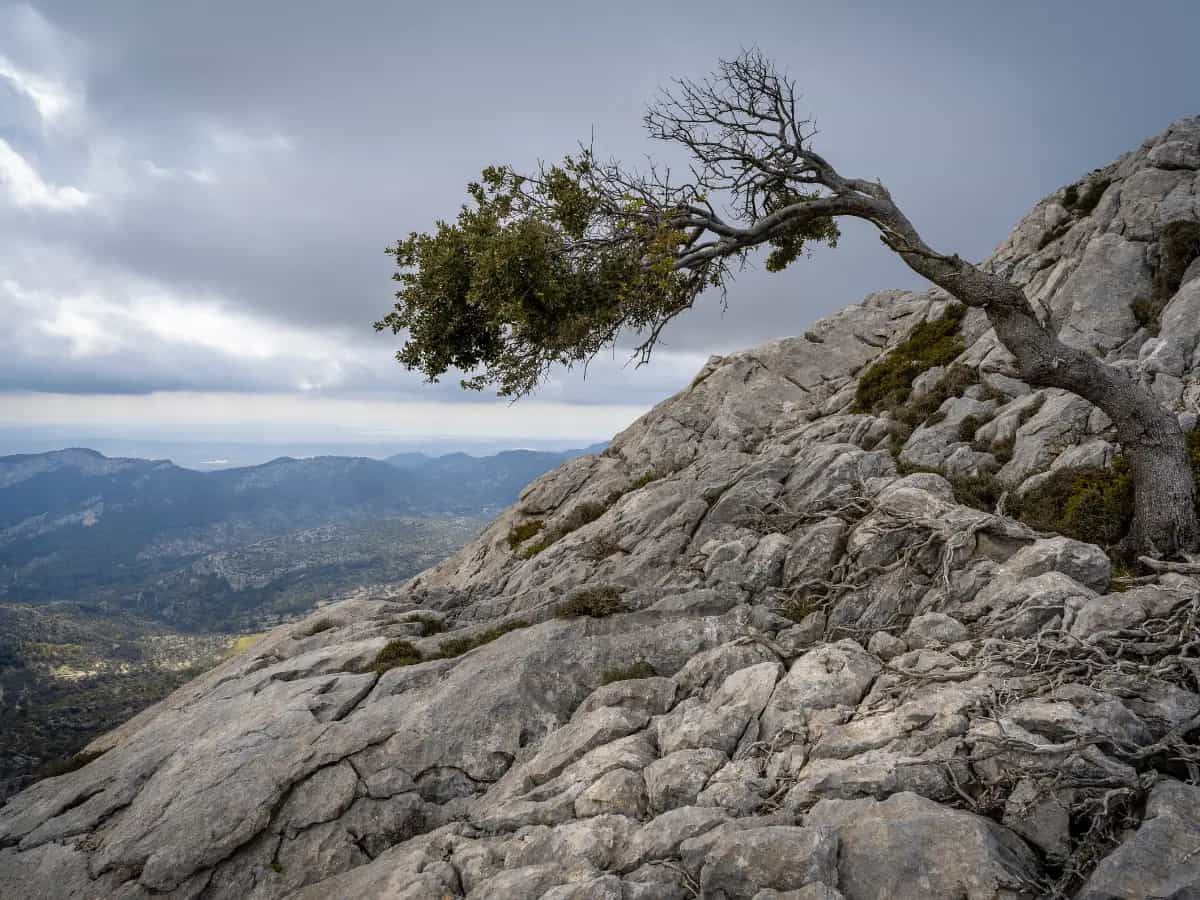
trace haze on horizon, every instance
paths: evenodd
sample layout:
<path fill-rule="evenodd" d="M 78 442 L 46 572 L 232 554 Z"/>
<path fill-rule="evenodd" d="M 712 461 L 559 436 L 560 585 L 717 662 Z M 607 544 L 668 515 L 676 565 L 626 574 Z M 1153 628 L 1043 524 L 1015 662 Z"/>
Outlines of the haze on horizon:
<path fill-rule="evenodd" d="M 632 161 L 660 151 L 640 131 L 644 103 L 674 76 L 703 76 L 718 59 L 756 45 L 795 76 L 822 131 L 818 148 L 848 174 L 883 179 L 932 243 L 974 259 L 984 258 L 1037 199 L 1197 109 L 1193 43 L 1200 10 L 1191 0 L 1065 4 L 928 1 L 917 10 L 877 0 L 841 3 L 768 2 L 746 9 L 702 0 L 680 15 L 677 5 L 616 2 L 603 8 L 537 1 L 483 9 L 464 3 L 156 3 L 0 2 L 0 314 L 0 449 L 49 449 L 86 438 L 150 447 L 173 441 L 265 445 L 485 447 L 576 446 L 608 438 L 656 402 L 686 385 L 707 356 L 802 332 L 808 323 L 877 289 L 920 285 L 868 230 L 849 225 L 841 245 L 776 276 L 755 269 L 740 276 L 723 317 L 716 296 L 673 324 L 652 365 L 634 372 L 622 347 L 582 372 L 557 373 L 536 397 L 517 403 L 461 391 L 455 378 L 430 386 L 393 363 L 396 340 L 370 328 L 391 304 L 391 261 L 382 250 L 396 238 L 453 216 L 481 167 L 498 162 L 523 167 L 560 156 L 593 135 L 597 152 Z"/>

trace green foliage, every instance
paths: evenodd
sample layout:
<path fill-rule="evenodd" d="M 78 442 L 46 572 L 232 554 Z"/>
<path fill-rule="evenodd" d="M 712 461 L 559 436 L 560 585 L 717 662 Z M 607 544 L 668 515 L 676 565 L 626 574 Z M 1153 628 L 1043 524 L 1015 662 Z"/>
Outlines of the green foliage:
<path fill-rule="evenodd" d="M 976 432 L 984 422 L 979 416 L 969 415 L 962 419 L 958 427 L 958 440 L 964 442 L 970 443 L 974 441 Z"/>
<path fill-rule="evenodd" d="M 600 518 L 622 494 L 617 492 L 604 502 L 594 501 L 584 501 L 575 505 L 566 516 L 551 528 L 546 530 L 541 538 L 521 551 L 521 558 L 531 559 L 568 534 Z"/>
<path fill-rule="evenodd" d="M 299 638 L 309 637 L 317 634 L 337 628 L 337 623 L 328 618 L 320 618 L 313 623 L 308 627 L 299 631 L 294 637 Z"/>
<path fill-rule="evenodd" d="M 773 248 L 767 257 L 765 265 L 768 272 L 780 272 L 805 253 L 810 252 L 805 244 L 824 243 L 832 248 L 836 247 L 841 232 L 833 218 L 819 218 L 808 222 L 794 224 L 770 239 L 769 244 Z M 796 203 L 817 199 L 821 194 L 799 192 L 781 186 L 764 197 L 764 211 L 769 214 Z"/>
<path fill-rule="evenodd" d="M 1166 304 L 1166 300 L 1158 300 L 1149 298 L 1139 297 L 1130 304 L 1133 315 L 1139 326 L 1145 329 L 1151 336 L 1158 336 L 1160 329 L 1160 320 L 1161 314 Z"/>
<path fill-rule="evenodd" d="M 889 353 L 872 365 L 859 380 L 853 406 L 853 412 L 877 414 L 887 409 L 898 409 L 910 399 L 914 380 L 922 373 L 937 366 L 947 365 L 965 350 L 965 345 L 959 333 L 966 310 L 965 306 L 956 304 L 949 307 L 941 317 L 918 324 L 906 338 Z"/>
<path fill-rule="evenodd" d="M 648 470 L 637 478 L 630 486 L 630 490 L 636 490 L 646 486 L 658 478 L 654 470 Z"/>
<path fill-rule="evenodd" d="M 433 233 L 414 233 L 387 250 L 398 266 L 395 308 L 374 326 L 408 336 L 396 359 L 409 370 L 420 370 L 432 382 L 453 368 L 472 375 L 461 382 L 465 388 L 479 390 L 494 385 L 501 396 L 521 396 L 532 391 L 552 366 L 585 362 L 626 328 L 637 331 L 656 325 L 688 306 L 696 291 L 696 274 L 674 268 L 674 255 L 687 239 L 662 216 L 645 216 L 643 201 L 628 197 L 620 210 L 604 199 L 597 181 L 597 168 L 589 153 L 567 158 L 530 179 L 506 167 L 490 167 L 467 189 L 471 199 L 452 222 L 439 221 Z"/>
<path fill-rule="evenodd" d="M 415 646 L 407 640 L 397 639 L 390 641 L 379 651 L 368 670 L 381 674 L 393 668 L 414 665 L 422 662 L 422 656 Z"/>
<path fill-rule="evenodd" d="M 621 593 L 617 588 L 610 586 L 595 586 L 585 588 L 576 592 L 567 600 L 557 607 L 554 614 L 556 618 L 566 619 L 582 617 L 603 618 L 625 611 L 625 606 L 621 599 Z"/>
<path fill-rule="evenodd" d="M 794 594 L 783 601 L 774 611 L 778 614 L 798 624 L 810 615 L 823 609 L 824 603 L 823 598 L 805 593 Z"/>
<path fill-rule="evenodd" d="M 601 686 L 621 681 L 655 677 L 657 673 L 653 666 L 644 660 L 639 660 L 626 667 L 617 667 L 606 670 L 601 675 L 600 682 Z"/>
<path fill-rule="evenodd" d="M 510 632 L 528 627 L 528 622 L 517 620 L 487 629 L 471 636 L 446 639 L 439 645 L 436 654 L 430 659 L 443 659 L 454 658 L 492 642 Z"/>
<path fill-rule="evenodd" d="M 53 760 L 43 764 L 34 773 L 34 777 L 39 779 L 59 776 L 79 770 L 91 762 L 101 757 L 107 750 L 93 752 L 83 751 L 64 758 Z"/>
<path fill-rule="evenodd" d="M 1090 178 L 1070 186 L 1064 190 L 1063 206 L 1075 216 L 1080 217 L 1090 215 L 1094 210 L 1111 184 L 1111 179 L 1104 177 L 1099 178 Z"/>
<path fill-rule="evenodd" d="M 544 528 L 544 522 L 540 519 L 532 519 L 513 527 L 510 531 L 507 537 L 507 542 L 510 549 L 515 551 L 518 546 L 539 532 Z"/>
<path fill-rule="evenodd" d="M 1200 257 L 1200 223 L 1188 221 L 1175 221 L 1164 226 L 1159 237 L 1158 259 L 1153 278 L 1153 300 L 1163 308 L 1181 285 L 1183 275 L 1192 262 Z"/>
<path fill-rule="evenodd" d="M 1009 509 L 1010 514 L 1037 529 L 1056 532 L 1113 549 L 1128 533 L 1132 522 L 1134 503 L 1133 470 L 1127 458 L 1117 457 L 1109 467 L 1054 471 L 1035 487 L 1014 498 Z"/>
<path fill-rule="evenodd" d="M 954 477 L 948 479 L 953 487 L 956 503 L 968 506 L 990 513 L 994 512 L 1003 492 L 1003 487 L 993 474 L 985 473 L 977 476 Z"/>

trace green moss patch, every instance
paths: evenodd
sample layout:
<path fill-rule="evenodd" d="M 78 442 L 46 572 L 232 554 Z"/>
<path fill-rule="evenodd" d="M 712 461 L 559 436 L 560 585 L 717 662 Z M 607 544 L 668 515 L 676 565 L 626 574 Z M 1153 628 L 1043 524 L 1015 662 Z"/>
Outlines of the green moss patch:
<path fill-rule="evenodd" d="M 964 305 L 956 304 L 950 306 L 940 318 L 919 323 L 892 351 L 872 365 L 859 380 L 852 410 L 858 413 L 877 414 L 887 409 L 894 409 L 906 403 L 911 395 L 913 382 L 922 373 L 937 366 L 948 365 L 966 349 L 960 334 L 962 322 L 967 310 Z"/>

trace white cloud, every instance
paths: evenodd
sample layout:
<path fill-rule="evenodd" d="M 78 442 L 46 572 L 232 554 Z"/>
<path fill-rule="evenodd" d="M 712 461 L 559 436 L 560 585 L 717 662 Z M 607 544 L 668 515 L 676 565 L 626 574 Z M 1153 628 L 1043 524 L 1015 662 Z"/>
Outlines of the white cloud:
<path fill-rule="evenodd" d="M 63 83 L 21 69 L 5 56 L 0 55 L 0 79 L 6 80 L 12 88 L 32 102 L 43 122 L 48 125 L 60 125 L 76 113 L 82 105 L 81 99 L 76 92 Z"/>
<path fill-rule="evenodd" d="M 0 138 L 0 182 L 6 190 L 11 200 L 19 207 L 40 207 L 55 210 L 72 210 L 87 206 L 91 199 L 90 195 L 72 186 L 56 186 L 46 183 L 32 166 L 15 150 L 4 139 Z"/>
<path fill-rule="evenodd" d="M 471 404 L 467 413 L 462 405 L 278 393 L 264 394 L 235 394 L 211 392 L 173 392 L 144 395 L 93 395 L 0 393 L 0 424 L 17 424 L 25 427 L 67 425 L 78 427 L 137 429 L 151 426 L 182 435 L 196 429 L 208 439 L 269 437 L 274 440 L 310 439 L 314 434 L 335 435 L 338 441 L 396 442 L 428 438 L 449 439 L 491 438 L 513 442 L 531 438 L 572 441 L 606 439 L 632 423 L 648 407 L 627 404 L 587 405 L 533 401 L 514 404 L 501 400 Z"/>
<path fill-rule="evenodd" d="M 9 335 L 15 349 L 49 358 L 65 352 L 71 359 L 89 362 L 99 372 L 121 360 L 137 360 L 147 382 L 153 385 L 158 364 L 174 376 L 182 359 L 206 359 L 210 366 L 232 368 L 251 376 L 257 371 L 259 384 L 305 392 L 343 387 L 364 368 L 355 355 L 360 351 L 344 335 L 303 330 L 234 309 L 214 299 L 181 297 L 156 284 L 138 279 L 92 275 L 89 288 L 72 291 L 28 288 L 11 278 L 0 282 L 0 319 L 14 324 Z"/>

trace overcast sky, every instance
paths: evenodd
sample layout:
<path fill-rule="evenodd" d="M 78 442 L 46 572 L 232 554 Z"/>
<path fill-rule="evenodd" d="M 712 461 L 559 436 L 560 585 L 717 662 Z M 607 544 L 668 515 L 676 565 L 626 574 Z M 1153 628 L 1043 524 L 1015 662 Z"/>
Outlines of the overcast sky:
<path fill-rule="evenodd" d="M 1179 2 L 823 2 L 736 3 L 404 2 L 55 2 L 10 5 L 0 2 L 0 428 L 38 434 L 204 435 L 213 439 L 346 441 L 480 437 L 512 443 L 603 439 L 687 382 L 708 355 L 803 331 L 809 322 L 874 290 L 918 283 L 862 228 L 850 228 L 841 245 L 780 275 L 746 272 L 731 291 L 723 319 L 713 299 L 673 326 L 655 364 L 634 372 L 621 352 L 589 370 L 559 375 L 535 398 L 515 405 L 460 391 L 454 378 L 430 387 L 391 361 L 397 341 L 370 328 L 391 304 L 389 243 L 457 212 L 465 185 L 487 164 L 557 158 L 593 133 L 599 153 L 634 160 L 657 149 L 640 131 L 644 103 L 672 76 L 703 76 L 717 59 L 757 45 L 798 80 L 821 130 L 818 149 L 849 175 L 883 178 L 931 243 L 971 258 L 983 258 L 1036 200 L 1200 108 L 1195 39 L 1200 32 L 1200 3 Z"/>

